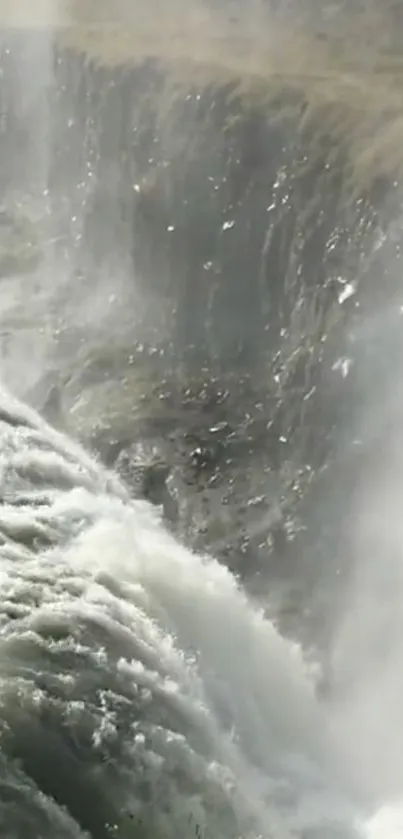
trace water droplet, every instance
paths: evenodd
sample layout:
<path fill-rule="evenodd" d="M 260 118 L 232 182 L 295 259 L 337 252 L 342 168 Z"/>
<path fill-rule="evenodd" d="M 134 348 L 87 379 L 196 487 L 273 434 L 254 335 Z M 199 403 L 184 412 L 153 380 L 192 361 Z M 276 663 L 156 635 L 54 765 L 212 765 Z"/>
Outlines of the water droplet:
<path fill-rule="evenodd" d="M 340 371 L 343 378 L 346 378 L 350 370 L 352 363 L 351 359 L 347 358 L 339 358 L 332 367 L 332 370 L 336 371 Z"/>
<path fill-rule="evenodd" d="M 346 283 L 338 296 L 339 303 L 341 304 L 355 293 L 355 288 L 353 284 L 351 283 Z"/>

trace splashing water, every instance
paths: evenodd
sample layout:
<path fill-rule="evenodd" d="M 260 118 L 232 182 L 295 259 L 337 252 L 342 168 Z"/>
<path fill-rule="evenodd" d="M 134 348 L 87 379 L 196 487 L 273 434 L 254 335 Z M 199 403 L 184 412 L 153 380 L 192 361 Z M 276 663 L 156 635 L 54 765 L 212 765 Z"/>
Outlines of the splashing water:
<path fill-rule="evenodd" d="M 379 563 L 366 564 L 357 584 L 356 600 L 345 618 L 335 645 L 335 677 L 348 684 L 339 702 L 321 704 L 300 648 L 283 639 L 275 627 L 246 595 L 231 573 L 211 558 L 190 553 L 169 534 L 148 504 L 131 500 L 124 486 L 69 439 L 50 428 L 35 413 L 0 390 L 0 468 L 2 495 L 0 514 L 0 828 L 5 839 L 60 837 L 134 839 L 337 839 L 395 839 L 403 834 L 400 794 L 402 777 L 399 701 L 396 674 L 400 657 L 398 601 L 385 617 L 376 598 Z M 27 189 L 44 211 L 41 317 L 45 314 L 59 279 L 50 274 L 56 264 L 50 243 L 54 234 L 47 201 L 54 151 L 53 124 L 47 95 L 53 79 L 52 25 L 58 18 L 56 7 L 47 0 L 42 4 L 47 25 L 35 43 L 19 31 L 12 52 L 12 98 L 22 125 L 30 127 L 16 160 L 25 166 L 12 172 L 5 189 Z M 17 305 L 37 331 L 36 315 L 13 277 L 2 297 L 2 307 Z M 374 661 L 372 643 L 380 637 L 394 648 L 381 667 Z M 96 142 L 82 165 L 87 174 L 84 193 L 91 196 Z M 94 299 L 89 295 L 88 315 L 83 316 L 84 327 L 94 325 Z M 120 195 L 112 163 L 105 182 Z M 229 219 L 221 227 L 227 236 L 237 226 Z M 82 178 L 72 189 L 80 204 Z M 105 228 L 113 239 L 111 219 L 106 212 Z M 279 205 L 289 201 L 287 181 Z M 81 227 L 73 213 L 70 231 Z M 26 361 L 21 366 L 29 379 Z"/>
<path fill-rule="evenodd" d="M 147 503 L 130 500 L 123 486 L 79 448 L 2 390 L 0 419 L 2 502 L 0 521 L 1 554 L 0 665 L 0 735 L 3 778 L 0 788 L 0 821 L 3 836 L 23 837 L 26 824 L 32 836 L 57 836 L 129 837 L 254 837 L 390 837 L 387 811 L 378 813 L 367 831 L 345 783 L 340 781 L 344 748 L 332 741 L 330 719 L 317 700 L 299 652 L 281 638 L 271 623 L 249 602 L 230 573 L 212 559 L 191 554 L 170 536 Z"/>
<path fill-rule="evenodd" d="M 214 837 L 257 836 L 283 837 L 316 835 L 315 830 L 351 829 L 352 809 L 336 791 L 336 770 L 324 712 L 318 706 L 301 658 L 247 600 L 230 573 L 211 559 L 193 555 L 174 541 L 145 503 L 130 501 L 122 487 L 79 449 L 2 391 L 1 438 L 2 508 L 0 522 L 1 544 L 1 623 L 0 660 L 1 753 L 6 775 L 0 790 L 0 820 L 3 836 L 22 836 L 20 801 L 26 799 L 32 835 L 53 835 L 57 825 L 62 835 L 129 836 L 135 823 L 143 836 L 165 837 L 201 835 Z M 39 832 L 42 818 L 49 822 L 48 834 Z"/>

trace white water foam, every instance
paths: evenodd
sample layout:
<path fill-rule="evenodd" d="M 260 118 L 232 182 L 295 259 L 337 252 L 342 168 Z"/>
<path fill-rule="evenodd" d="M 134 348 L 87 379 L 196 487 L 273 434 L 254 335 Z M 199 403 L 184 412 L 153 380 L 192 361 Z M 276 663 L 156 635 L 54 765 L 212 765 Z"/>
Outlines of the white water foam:
<path fill-rule="evenodd" d="M 272 624 L 251 604 L 230 572 L 210 558 L 194 555 L 176 542 L 147 503 L 130 500 L 124 487 L 72 442 L 46 425 L 37 415 L 1 390 L 0 464 L 3 503 L 0 512 L 0 743 L 3 755 L 18 759 L 26 780 L 67 809 L 78 829 L 87 829 L 95 837 L 127 837 L 134 818 L 140 818 L 145 837 L 194 837 L 196 824 L 201 835 L 212 839 L 260 836 L 275 839 L 342 836 L 392 839 L 381 811 L 365 826 L 365 813 L 354 806 L 347 781 L 342 782 L 344 743 L 335 744 L 328 712 L 318 702 L 299 650 L 281 638 Z M 75 777 L 64 777 L 73 750 L 86 783 L 90 765 L 89 816 L 67 792 Z M 49 732 L 58 737 L 60 783 L 37 768 L 49 759 Z M 105 821 L 96 827 L 92 797 L 106 802 Z M 39 743 L 32 734 L 40 718 L 43 728 Z M 0 826 L 4 795 L 0 789 Z M 114 824 L 104 827 L 112 812 Z"/>

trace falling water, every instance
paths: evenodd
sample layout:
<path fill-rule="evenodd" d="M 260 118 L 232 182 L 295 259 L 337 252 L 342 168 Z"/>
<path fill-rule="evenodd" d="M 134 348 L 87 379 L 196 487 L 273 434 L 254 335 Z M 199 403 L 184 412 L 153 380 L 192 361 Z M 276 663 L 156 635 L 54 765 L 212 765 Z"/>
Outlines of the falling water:
<path fill-rule="evenodd" d="M 231 574 L 212 559 L 192 554 L 173 540 L 146 502 L 131 501 L 124 487 L 81 450 L 2 390 L 1 455 L 3 502 L 0 521 L 2 597 L 0 655 L 1 752 L 4 769 L 0 798 L 0 820 L 3 836 L 23 836 L 28 824 L 31 835 L 93 836 L 214 837 L 282 837 L 323 835 L 364 836 L 360 824 L 365 815 L 349 796 L 342 751 L 332 738 L 326 710 L 319 706 L 299 650 L 283 640 L 269 621 L 250 603 Z"/>
<path fill-rule="evenodd" d="M 19 333 L 25 338 L 20 344 L 17 357 L 13 356 L 13 367 L 20 366 L 20 385 L 23 389 L 44 361 L 46 322 L 36 321 L 37 341 L 33 340 L 33 323 L 39 302 L 43 309 L 43 298 L 49 299 L 60 273 L 55 266 L 55 233 L 49 188 L 54 147 L 52 105 L 54 85 L 54 24 L 57 19 L 57 2 L 42 3 L 42 20 L 46 20 L 46 26 L 39 24 L 33 38 L 32 19 L 27 20 L 21 5 L 11 10 L 3 9 L 0 43 L 2 70 L 2 106 L 3 120 L 0 140 L 3 160 L 1 179 L 2 190 L 1 213 L 0 269 L 3 283 L 2 314 L 3 376 L 7 374 L 8 349 L 13 348 L 13 328 L 9 323 L 9 312 L 27 328 Z M 10 26 L 3 25 L 10 16 Z"/>
<path fill-rule="evenodd" d="M 83 837 L 94 839 L 394 839 L 402 832 L 401 645 L 400 408 L 401 336 L 401 117 L 399 64 L 393 53 L 395 20 L 368 3 L 371 36 L 357 53 L 360 5 L 342 29 L 343 3 L 320 9 L 312 0 L 296 19 L 293 4 L 258 4 L 229 12 L 211 4 L 131 5 L 58 4 L 43 0 L 35 18 L 24 2 L 1 6 L 1 169 L 0 268 L 1 379 L 0 404 L 0 763 L 0 824 L 4 837 Z M 63 432 L 48 425 L 28 404 L 41 408 Z"/>

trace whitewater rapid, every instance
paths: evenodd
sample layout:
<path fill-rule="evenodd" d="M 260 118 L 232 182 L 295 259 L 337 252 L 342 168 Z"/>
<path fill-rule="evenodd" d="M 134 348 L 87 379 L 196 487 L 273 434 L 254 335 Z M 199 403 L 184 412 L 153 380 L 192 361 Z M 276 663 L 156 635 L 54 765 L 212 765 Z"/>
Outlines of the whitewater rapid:
<path fill-rule="evenodd" d="M 196 836 L 217 839 L 277 839 L 343 836 L 394 839 L 395 833 L 383 829 L 391 813 L 378 812 L 368 827 L 370 808 L 358 808 L 349 792 L 342 748 L 336 745 L 328 710 L 316 698 L 314 685 L 299 649 L 280 637 L 275 628 L 247 598 L 231 573 L 212 559 L 190 553 L 165 530 L 154 508 L 130 497 L 124 486 L 71 440 L 49 427 L 35 412 L 1 389 L 0 424 L 0 469 L 2 488 L 0 519 L 0 830 L 5 839 L 60 837 L 180 839 Z"/>

